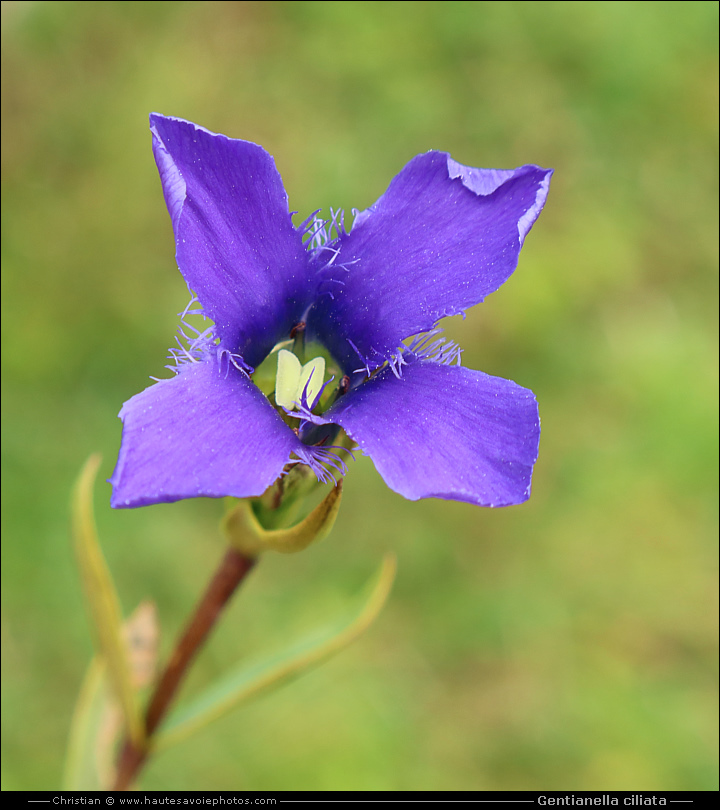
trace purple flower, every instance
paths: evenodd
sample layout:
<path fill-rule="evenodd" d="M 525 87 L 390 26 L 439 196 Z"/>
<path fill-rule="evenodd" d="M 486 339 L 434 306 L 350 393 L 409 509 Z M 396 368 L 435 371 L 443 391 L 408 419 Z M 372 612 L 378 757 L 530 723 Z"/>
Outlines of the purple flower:
<path fill-rule="evenodd" d="M 174 231 L 179 269 L 213 327 L 190 334 L 188 344 L 172 351 L 175 376 L 157 382 L 125 403 L 120 414 L 124 424 L 119 459 L 111 480 L 114 507 L 132 507 L 193 497 L 258 496 L 294 462 L 308 463 L 322 479 L 337 461 L 328 445 L 339 425 L 368 454 L 389 487 L 407 498 L 439 497 L 489 506 L 516 504 L 529 498 L 532 469 L 537 456 L 540 426 L 534 394 L 512 382 L 459 366 L 459 348 L 438 338 L 437 322 L 477 304 L 503 284 L 516 267 L 521 245 L 545 203 L 552 171 L 529 165 L 512 170 L 469 169 L 436 150 L 412 158 L 373 206 L 357 213 L 349 233 L 339 212 L 325 222 L 315 214 L 299 227 L 293 225 L 283 184 L 271 156 L 258 145 L 212 133 L 189 122 L 155 114 L 151 116 L 154 153 Z M 336 379 L 318 395 L 323 369 L 315 366 L 310 383 L 296 387 L 302 364 L 284 354 L 283 361 L 298 366 L 288 389 L 299 410 L 277 407 L 256 384 L 258 366 L 281 344 L 289 347 L 300 332 L 307 343 L 320 344 L 339 371 Z"/>

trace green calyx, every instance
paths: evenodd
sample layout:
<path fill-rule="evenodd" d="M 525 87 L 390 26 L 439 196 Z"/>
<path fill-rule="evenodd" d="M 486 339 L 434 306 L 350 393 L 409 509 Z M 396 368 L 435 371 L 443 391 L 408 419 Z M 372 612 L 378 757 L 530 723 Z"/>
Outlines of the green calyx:
<path fill-rule="evenodd" d="M 267 529 L 262 526 L 256 515 L 251 500 L 241 500 L 227 513 L 223 522 L 223 529 L 230 545 L 245 555 L 255 557 L 268 550 L 284 553 L 293 553 L 301 551 L 313 543 L 326 537 L 333 527 L 339 509 L 342 492 L 342 479 L 332 488 L 321 502 L 300 522 L 288 528 Z"/>

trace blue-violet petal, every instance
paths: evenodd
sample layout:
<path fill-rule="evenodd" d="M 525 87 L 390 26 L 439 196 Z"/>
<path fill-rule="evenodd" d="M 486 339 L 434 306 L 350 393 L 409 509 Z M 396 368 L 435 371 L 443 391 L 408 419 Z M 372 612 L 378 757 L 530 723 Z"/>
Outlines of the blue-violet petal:
<path fill-rule="evenodd" d="M 113 486 L 112 505 L 116 507 L 132 507 L 196 497 L 257 497 L 280 476 L 293 451 L 307 451 L 255 384 L 229 363 L 220 368 L 216 359 L 210 355 L 204 362 L 186 364 L 175 377 L 157 382 L 125 403 L 120 413 L 123 424 L 122 444 L 118 461 L 110 482 Z"/>
<path fill-rule="evenodd" d="M 390 488 L 411 500 L 428 497 L 465 501 L 483 506 L 503 506 L 521 503 L 529 497 L 532 469 L 537 458 L 540 429 L 537 402 L 532 392 L 510 381 L 458 366 L 449 366 L 429 361 L 416 361 L 406 364 L 400 379 L 387 367 L 366 383 L 342 397 L 324 416 L 325 420 L 341 425 L 373 461 L 377 470 Z"/>
<path fill-rule="evenodd" d="M 333 352 L 347 374 L 364 365 L 372 369 L 380 367 L 407 337 L 431 329 L 441 318 L 462 312 L 499 288 L 515 270 L 523 240 L 544 205 L 552 172 L 530 164 L 513 170 L 485 170 L 461 166 L 446 153 L 433 151 L 417 156 L 394 178 L 386 192 L 368 209 L 357 215 L 350 234 L 342 234 L 334 246 L 340 250 L 333 264 L 338 268 L 338 282 L 319 297 L 308 318 L 308 327 Z"/>
<path fill-rule="evenodd" d="M 185 120 L 153 114 L 150 118 L 154 152 L 174 230 L 178 265 L 189 287 L 195 292 L 206 314 L 213 320 L 223 348 L 240 355 L 247 364 L 256 367 L 279 340 L 287 337 L 308 306 L 313 289 L 307 255 L 300 234 L 292 224 L 286 192 L 272 157 L 257 144 L 218 135 Z"/>

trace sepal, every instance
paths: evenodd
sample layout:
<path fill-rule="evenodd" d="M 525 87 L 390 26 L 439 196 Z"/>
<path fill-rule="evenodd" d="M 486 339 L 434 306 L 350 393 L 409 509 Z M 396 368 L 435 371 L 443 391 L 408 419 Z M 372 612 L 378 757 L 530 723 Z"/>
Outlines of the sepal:
<path fill-rule="evenodd" d="M 230 545 L 245 555 L 256 557 L 264 551 L 271 550 L 283 553 L 295 553 L 303 550 L 313 543 L 326 537 L 333 527 L 340 505 L 342 490 L 342 480 L 339 480 L 330 490 L 323 500 L 301 521 L 290 528 L 272 529 L 268 530 L 262 526 L 255 514 L 251 500 L 241 500 L 227 514 L 223 523 L 223 529 Z"/>

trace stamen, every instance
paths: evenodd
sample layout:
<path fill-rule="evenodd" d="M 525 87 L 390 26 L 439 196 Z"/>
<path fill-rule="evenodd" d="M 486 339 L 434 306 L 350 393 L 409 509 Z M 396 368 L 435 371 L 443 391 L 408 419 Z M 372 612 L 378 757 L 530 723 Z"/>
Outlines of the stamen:
<path fill-rule="evenodd" d="M 302 319 L 290 330 L 290 336 L 293 341 L 293 346 L 292 351 L 300 358 L 305 359 L 305 336 L 306 322 Z"/>
<path fill-rule="evenodd" d="M 301 321 L 295 325 L 291 330 L 289 334 L 289 338 L 293 339 L 300 333 L 304 331 L 306 327 L 306 321 Z"/>

